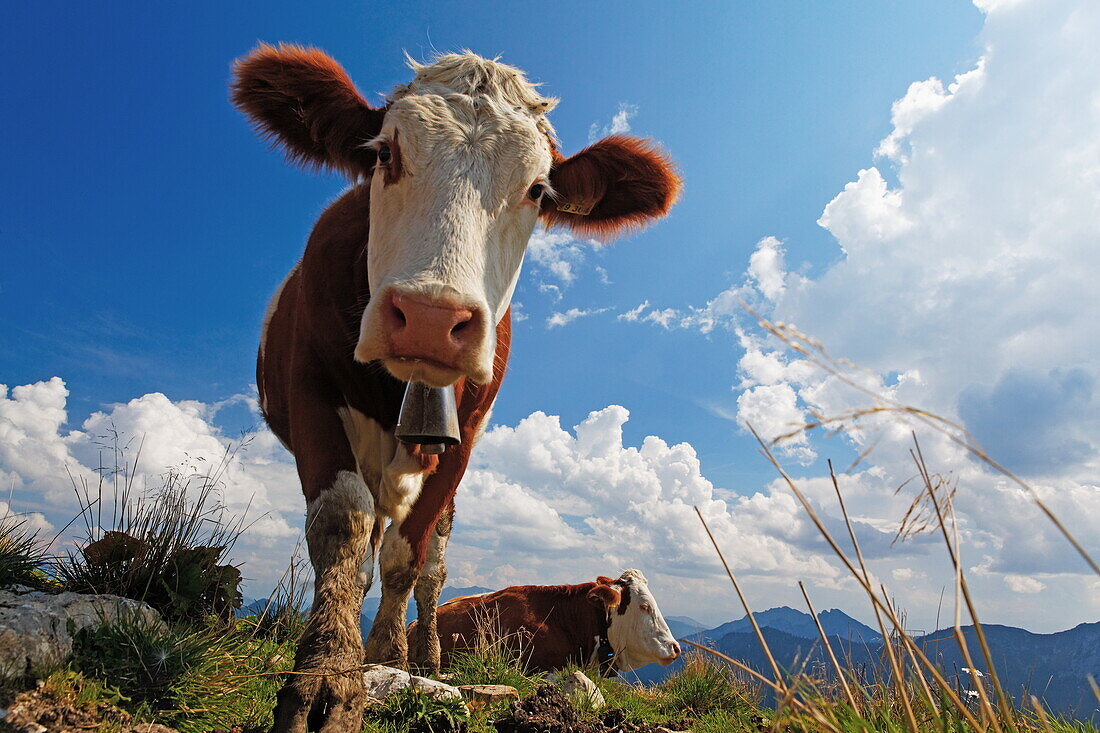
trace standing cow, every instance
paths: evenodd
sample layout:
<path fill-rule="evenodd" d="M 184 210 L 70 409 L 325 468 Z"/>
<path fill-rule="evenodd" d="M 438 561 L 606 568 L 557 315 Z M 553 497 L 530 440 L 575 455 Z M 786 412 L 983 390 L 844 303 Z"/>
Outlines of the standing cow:
<path fill-rule="evenodd" d="M 366 699 L 361 675 L 351 672 L 364 661 L 406 665 L 409 655 L 403 612 L 412 590 L 420 618 L 411 657 L 434 669 L 440 664 L 435 608 L 445 575 L 444 554 L 452 522 L 455 492 L 500 385 L 508 358 L 510 331 L 509 306 L 529 237 L 538 221 L 606 239 L 666 215 L 681 187 L 670 160 L 651 143 L 623 135 L 606 137 L 567 159 L 560 154 L 547 115 L 557 101 L 541 96 L 518 69 L 468 53 L 443 55 L 431 64 L 411 63 L 415 79 L 396 88 L 382 108 L 368 105 L 341 67 L 322 51 L 287 45 L 262 45 L 235 64 L 231 98 L 262 135 L 284 149 L 289 160 L 304 167 L 340 171 L 350 179 L 350 188 L 319 217 L 299 263 L 292 269 L 269 304 L 259 348 L 257 378 L 261 408 L 271 429 L 294 455 L 307 504 L 306 539 L 316 576 L 314 601 L 291 676 L 277 698 L 276 731 L 356 729 Z M 455 384 L 462 441 L 438 457 L 396 441 L 393 433 L 406 380 L 441 386 Z M 358 624 L 362 602 L 378 555 L 383 599 L 364 648 Z"/>

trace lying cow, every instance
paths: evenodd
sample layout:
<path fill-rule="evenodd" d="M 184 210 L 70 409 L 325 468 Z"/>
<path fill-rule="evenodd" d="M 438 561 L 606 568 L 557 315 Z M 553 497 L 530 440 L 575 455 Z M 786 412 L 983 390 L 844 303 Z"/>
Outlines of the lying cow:
<path fill-rule="evenodd" d="M 443 665 L 449 665 L 453 653 L 475 647 L 485 636 L 505 639 L 521 656 L 531 671 L 550 671 L 574 664 L 598 663 L 604 675 L 612 675 L 614 670 L 629 671 L 653 662 L 668 666 L 681 654 L 681 648 L 666 624 L 642 574 L 636 570 L 627 570 L 616 580 L 600 576 L 595 581 L 574 585 L 538 586 L 515 586 L 487 594 L 457 598 L 439 607 L 437 613 Z"/>

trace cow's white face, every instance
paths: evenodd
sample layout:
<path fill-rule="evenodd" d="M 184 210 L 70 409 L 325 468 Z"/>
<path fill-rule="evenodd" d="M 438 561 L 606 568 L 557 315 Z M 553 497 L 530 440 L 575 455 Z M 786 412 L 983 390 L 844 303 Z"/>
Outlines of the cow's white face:
<path fill-rule="evenodd" d="M 399 98 L 389 108 L 380 134 L 371 142 L 379 160 L 371 177 L 370 226 L 367 262 L 371 298 L 363 314 L 355 358 L 362 363 L 378 359 L 396 378 L 444 386 L 464 376 L 480 384 L 492 377 L 496 325 L 509 307 L 529 237 L 537 222 L 542 198 L 548 195 L 551 154 L 546 123 L 528 107 L 544 111 L 552 105 L 539 97 L 521 107 L 504 95 L 466 95 L 430 85 L 425 90 Z"/>
<path fill-rule="evenodd" d="M 645 578 L 638 570 L 626 570 L 611 586 L 619 591 L 621 601 L 609 609 L 610 623 L 608 633 L 608 639 L 615 653 L 616 665 L 620 671 L 629 671 L 653 662 L 665 665 L 671 664 L 681 653 L 681 648 L 668 627 L 649 588 Z"/>
<path fill-rule="evenodd" d="M 463 376 L 482 384 L 492 380 L 497 326 L 509 306 L 529 237 L 540 215 L 547 226 L 566 226 L 583 235 L 609 239 L 667 215 L 681 186 L 672 161 L 654 143 L 623 135 L 609 135 L 566 159 L 551 146 L 553 131 L 546 117 L 557 101 L 542 96 L 518 69 L 470 53 L 446 54 L 425 65 L 408 60 L 416 75 L 411 83 L 396 88 L 383 108 L 368 105 L 339 64 L 318 49 L 262 44 L 234 65 L 233 102 L 250 117 L 259 134 L 278 143 L 293 163 L 343 172 L 358 185 L 370 185 L 369 241 L 365 243 L 369 291 L 353 356 L 360 362 L 380 361 L 393 376 L 445 387 Z"/>

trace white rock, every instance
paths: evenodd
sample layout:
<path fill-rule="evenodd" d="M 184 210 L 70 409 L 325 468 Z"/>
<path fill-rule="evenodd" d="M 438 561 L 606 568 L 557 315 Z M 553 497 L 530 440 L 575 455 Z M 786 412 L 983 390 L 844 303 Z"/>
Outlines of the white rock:
<path fill-rule="evenodd" d="M 364 681 L 367 687 L 367 694 L 377 699 L 382 699 L 399 690 L 410 686 L 419 691 L 438 698 L 463 700 L 461 692 L 458 688 L 435 680 L 412 675 L 402 670 L 382 665 L 368 665 L 363 673 Z"/>
<path fill-rule="evenodd" d="M 79 630 L 128 617 L 135 617 L 143 622 L 162 624 L 159 614 L 146 604 L 112 595 L 87 595 L 68 592 L 56 594 L 37 592 L 19 594 L 0 590 L 0 682 L 25 677 L 43 677 L 63 666 L 72 656 L 72 638 Z"/>
<path fill-rule="evenodd" d="M 405 671 L 383 665 L 368 665 L 362 674 L 367 688 L 367 694 L 377 699 L 383 699 L 394 692 L 409 686 L 411 682 L 411 675 Z"/>
<path fill-rule="evenodd" d="M 563 693 L 572 699 L 575 706 L 593 710 L 602 709 L 606 704 L 605 698 L 593 681 L 580 671 L 575 671 L 558 683 Z"/>

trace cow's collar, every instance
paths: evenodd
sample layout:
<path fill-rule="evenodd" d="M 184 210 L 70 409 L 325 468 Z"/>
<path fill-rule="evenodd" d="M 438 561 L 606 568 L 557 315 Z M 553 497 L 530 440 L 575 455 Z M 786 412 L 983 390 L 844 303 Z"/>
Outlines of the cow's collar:
<path fill-rule="evenodd" d="M 616 668 L 615 663 L 616 653 L 610 642 L 608 633 L 610 626 L 610 614 L 604 617 L 603 622 L 600 627 L 600 631 L 597 637 L 597 647 L 594 653 L 595 658 L 598 664 L 601 676 L 608 678 L 615 676 L 616 672 Z"/>

